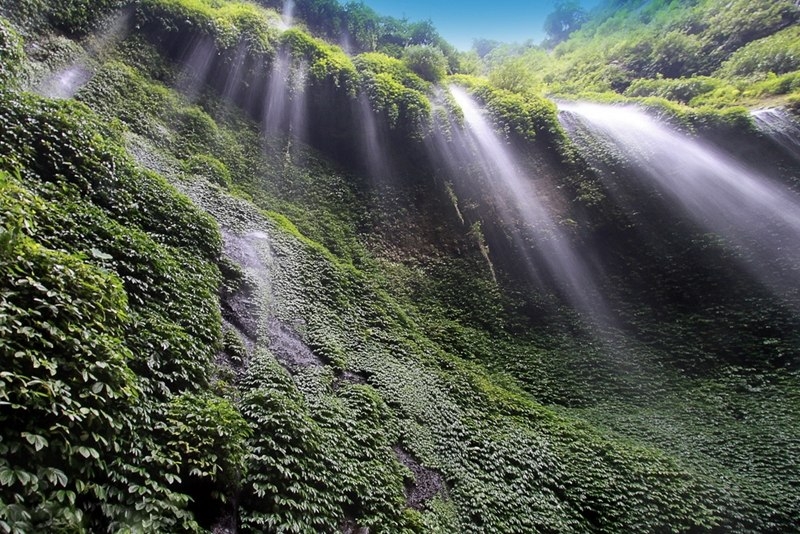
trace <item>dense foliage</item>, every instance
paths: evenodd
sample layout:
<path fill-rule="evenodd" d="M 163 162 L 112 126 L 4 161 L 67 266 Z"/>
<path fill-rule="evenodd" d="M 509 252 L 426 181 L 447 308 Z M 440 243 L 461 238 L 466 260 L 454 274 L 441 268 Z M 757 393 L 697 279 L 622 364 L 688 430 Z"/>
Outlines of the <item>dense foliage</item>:
<path fill-rule="evenodd" d="M 448 59 L 448 64 L 452 67 L 457 63 L 457 51 L 440 36 L 430 20 L 414 22 L 380 15 L 363 2 L 352 1 L 344 3 L 333 0 L 295 0 L 291 5 L 292 14 L 304 22 L 313 33 L 343 46 L 354 53 L 379 52 L 399 58 L 407 46 L 433 46 Z M 284 2 L 280 0 L 261 0 L 260 3 L 278 10 L 284 8 Z"/>
<path fill-rule="evenodd" d="M 549 93 L 573 94 L 610 91 L 643 95 L 647 86 L 656 88 L 646 94 L 671 97 L 669 87 L 678 85 L 692 89 L 691 97 L 682 89 L 677 96 L 686 102 L 702 95 L 704 104 L 728 105 L 768 94 L 790 94 L 798 88 L 790 82 L 753 87 L 770 76 L 783 76 L 796 72 L 797 23 L 800 18 L 799 6 L 788 0 L 739 1 L 703 0 L 686 5 L 683 1 L 606 1 L 585 18 L 567 2 L 560 3 L 553 15 L 567 34 L 556 35 L 544 45 L 556 46 L 549 51 L 529 43 L 515 46 L 491 42 L 485 50 L 479 50 L 489 76 L 501 80 L 508 79 L 512 72 L 518 83 L 500 82 L 518 91 L 543 89 Z"/>
<path fill-rule="evenodd" d="M 121 150 L 117 136 L 85 108 L 75 104 L 50 102 L 8 91 L 2 97 L 4 228 L 3 237 L 3 448 L 3 525 L 13 531 L 94 529 L 116 524 L 152 528 L 190 528 L 195 523 L 185 511 L 188 495 L 177 491 L 182 460 L 180 451 L 153 430 L 167 414 L 165 402 L 175 393 L 204 387 L 220 333 L 216 291 L 219 275 L 214 264 L 219 254 L 220 237 L 209 218 L 199 213 L 186 199 L 175 194 L 160 177 L 137 169 Z M 186 439 L 194 445 L 197 434 Z"/>
<path fill-rule="evenodd" d="M 0 532 L 359 532 L 783 532 L 796 527 L 799 447 L 798 314 L 733 267 L 736 253 L 685 220 L 637 180 L 624 158 L 597 142 L 589 156 L 570 141 L 545 90 L 617 101 L 635 99 L 683 132 L 743 143 L 774 158 L 773 175 L 791 185 L 795 164 L 754 133 L 748 111 L 732 104 L 796 91 L 796 9 L 788 2 L 692 2 L 620 2 L 585 19 L 570 2 L 558 3 L 565 17 L 553 19 L 554 50 L 492 44 L 471 57 L 457 57 L 430 25 L 379 17 L 363 4 L 297 0 L 295 27 L 284 28 L 275 2 L 139 0 L 119 27 L 106 18 L 119 3 L 0 1 L 0 80 Z M 501 221 L 502 205 L 470 156 L 473 145 L 460 152 L 463 175 L 448 172 L 432 152 L 458 141 L 465 118 L 441 82 L 459 85 L 482 107 L 501 144 L 520 154 L 518 165 L 556 207 L 559 230 L 606 268 L 603 284 L 619 323 L 588 326 L 553 287 L 525 276 L 519 253 L 533 241 L 515 236 L 519 221 Z M 87 76 L 61 101 L 36 95 L 77 68 Z M 469 62 L 487 67 L 488 78 L 451 74 Z M 635 197 L 645 216 L 622 208 Z M 616 178 L 619 187 L 600 178 L 606 169 Z"/>
<path fill-rule="evenodd" d="M 0 56 L 3 60 L 3 69 L 0 73 L 0 88 L 11 83 L 20 68 L 23 58 L 23 52 L 20 38 L 14 30 L 4 19 L 0 18 Z"/>

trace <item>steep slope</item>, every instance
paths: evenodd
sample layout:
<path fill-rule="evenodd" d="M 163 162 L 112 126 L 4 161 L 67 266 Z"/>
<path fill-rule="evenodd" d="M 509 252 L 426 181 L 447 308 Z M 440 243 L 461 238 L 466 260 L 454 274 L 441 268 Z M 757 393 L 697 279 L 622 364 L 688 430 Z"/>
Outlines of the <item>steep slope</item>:
<path fill-rule="evenodd" d="M 489 52 L 484 51 L 483 63 L 491 80 L 508 89 L 542 91 L 557 95 L 605 94 L 623 94 L 629 97 L 659 97 L 694 106 L 726 107 L 739 104 L 754 106 L 770 101 L 773 105 L 798 99 L 798 41 L 797 36 L 800 7 L 790 0 L 673 0 L 604 1 L 589 14 L 584 25 L 550 50 L 530 44 L 522 46 L 498 45 Z"/>
<path fill-rule="evenodd" d="M 636 188 L 659 234 L 616 206 L 596 160 L 571 143 L 559 124 L 554 105 L 538 97 L 515 95 L 470 78 L 455 78 L 521 154 L 519 167 L 541 171 L 535 183 L 552 201 L 560 220 L 548 229 L 603 261 L 608 275 L 597 280 L 619 322 L 585 322 L 555 272 L 536 279 L 521 259 L 539 222 L 516 217 L 478 161 L 461 152 L 465 180 L 430 152 L 438 141 L 453 151 L 469 118 L 451 95 L 443 97 L 400 62 L 381 55 L 350 57 L 297 28 L 279 32 L 277 14 L 250 4 L 147 0 L 88 35 L 86 12 L 40 11 L 71 37 L 4 2 L 3 10 L 25 34 L 24 55 L 9 23 L 2 23 L 3 64 L 19 63 L 2 88 L 3 248 L 2 442 L 0 528 L 11 531 L 163 531 L 370 532 L 787 531 L 797 516 L 798 434 L 797 315 L 728 263 L 730 250 L 701 239 L 698 229 Z M 795 168 L 784 156 L 775 175 L 786 183 Z M 716 337 L 705 340 L 711 317 L 719 322 Z M 703 127 L 702 115 L 676 118 Z M 717 299 L 705 309 L 693 299 Z M 709 290 L 707 280 L 731 282 Z M 54 101 L 32 92 L 72 98 Z"/>

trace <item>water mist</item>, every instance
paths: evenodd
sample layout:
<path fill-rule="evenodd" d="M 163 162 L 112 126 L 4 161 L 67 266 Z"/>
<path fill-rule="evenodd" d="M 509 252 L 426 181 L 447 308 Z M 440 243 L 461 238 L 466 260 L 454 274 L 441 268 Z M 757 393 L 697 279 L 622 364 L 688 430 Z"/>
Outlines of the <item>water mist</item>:
<path fill-rule="evenodd" d="M 743 267 L 780 297 L 797 306 L 797 289 L 800 285 L 800 225 L 800 198 L 786 187 L 701 141 L 690 137 L 651 117 L 643 111 L 633 106 L 617 106 L 588 103 L 566 103 L 560 105 L 562 122 L 572 138 L 590 159 L 594 151 L 593 144 L 600 142 L 617 151 L 632 168 L 635 179 L 645 181 L 653 186 L 700 227 L 723 238 L 737 254 Z M 612 183 L 616 180 L 608 171 L 603 178 Z"/>
<path fill-rule="evenodd" d="M 800 162 L 800 122 L 784 110 L 773 108 L 754 111 L 752 115 L 759 129 L 773 141 L 782 147 L 790 155 Z"/>
<path fill-rule="evenodd" d="M 283 6 L 281 13 L 281 29 L 285 30 L 291 27 L 293 23 L 294 15 L 295 4 L 294 0 L 285 0 Z"/>
<path fill-rule="evenodd" d="M 94 69 L 93 64 L 98 56 L 116 43 L 125 38 L 132 28 L 132 10 L 122 10 L 105 21 L 102 31 L 97 32 L 86 40 L 84 51 L 73 58 L 69 65 L 51 74 L 39 82 L 35 89 L 38 93 L 50 98 L 66 99 L 71 98 L 94 77 Z"/>
<path fill-rule="evenodd" d="M 480 106 L 460 87 L 451 87 L 451 94 L 463 113 L 465 127 L 452 129 L 452 141 L 437 140 L 437 149 L 443 156 L 450 175 L 455 177 L 477 171 L 479 180 L 488 187 L 492 202 L 498 211 L 527 267 L 532 279 L 540 283 L 547 281 L 553 284 L 570 304 L 595 326 L 610 324 L 610 314 L 591 269 L 555 216 L 544 203 L 540 192 L 511 148 L 492 127 Z"/>

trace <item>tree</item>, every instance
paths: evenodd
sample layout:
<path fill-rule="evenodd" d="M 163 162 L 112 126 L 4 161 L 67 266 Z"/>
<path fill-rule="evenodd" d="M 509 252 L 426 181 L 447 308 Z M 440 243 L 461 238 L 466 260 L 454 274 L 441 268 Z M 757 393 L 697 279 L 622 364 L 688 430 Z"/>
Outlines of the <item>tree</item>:
<path fill-rule="evenodd" d="M 441 50 L 433 46 L 423 45 L 411 45 L 404 50 L 403 55 L 403 60 L 410 69 L 425 80 L 436 83 L 447 74 L 447 60 Z"/>
<path fill-rule="evenodd" d="M 580 28 L 588 19 L 586 12 L 581 7 L 577 0 L 557 0 L 554 11 L 549 14 L 545 20 L 544 29 L 548 36 L 547 42 L 549 46 L 553 46 L 567 39 L 570 34 Z"/>
<path fill-rule="evenodd" d="M 481 74 L 483 70 L 483 64 L 481 58 L 475 50 L 469 50 L 471 51 L 457 53 L 458 63 L 457 68 L 453 71 L 462 74 L 474 75 L 476 76 Z"/>
<path fill-rule="evenodd" d="M 472 49 L 477 53 L 480 58 L 483 58 L 496 48 L 502 44 L 502 43 L 496 40 L 482 38 L 473 40 Z"/>
<path fill-rule="evenodd" d="M 410 23 L 408 27 L 409 33 L 409 38 L 408 45 L 434 45 L 439 39 L 438 32 L 430 19 L 427 20 Z"/>
<path fill-rule="evenodd" d="M 513 57 L 505 60 L 493 69 L 489 74 L 489 78 L 493 85 L 499 88 L 515 92 L 524 92 L 535 85 L 536 80 L 524 57 Z"/>
<path fill-rule="evenodd" d="M 344 8 L 346 32 L 350 37 L 355 47 L 359 52 L 370 51 L 375 51 L 378 45 L 380 30 L 381 17 L 371 8 L 360 2 L 348 2 Z"/>

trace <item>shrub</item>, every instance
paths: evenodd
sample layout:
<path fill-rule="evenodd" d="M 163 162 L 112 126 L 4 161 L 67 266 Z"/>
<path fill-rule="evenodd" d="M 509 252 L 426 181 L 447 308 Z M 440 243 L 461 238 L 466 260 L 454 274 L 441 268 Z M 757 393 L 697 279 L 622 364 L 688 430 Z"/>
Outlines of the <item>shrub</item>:
<path fill-rule="evenodd" d="M 305 412 L 302 397 L 276 362 L 270 362 L 263 356 L 254 362 L 245 383 L 248 388 L 240 403 L 243 414 L 253 429 L 250 445 L 249 471 L 244 485 L 242 499 L 242 525 L 245 532 L 274 531 L 281 525 L 283 532 L 334 532 L 340 520 L 343 496 L 332 486 L 321 429 Z"/>
<path fill-rule="evenodd" d="M 204 387 L 221 334 L 217 292 L 220 274 L 212 264 L 220 254 L 221 238 L 212 220 L 175 192 L 160 176 L 137 169 L 123 153 L 117 131 L 76 102 L 43 100 L 31 95 L 0 91 L 0 169 L 19 169 L 18 178 L 2 182 L 0 249 L 0 359 L 0 434 L 0 520 L 22 531 L 97 531 L 101 530 L 194 531 L 198 528 L 186 508 L 189 497 L 168 487 L 180 472 L 179 456 L 153 434 L 157 421 L 164 421 L 167 406 L 162 401 L 179 392 Z"/>
<path fill-rule="evenodd" d="M 367 97 L 374 112 L 381 114 L 390 128 L 399 128 L 414 136 L 418 135 L 422 132 L 430 117 L 431 105 L 425 93 L 430 85 L 409 69 L 407 65 L 399 60 L 380 53 L 365 53 L 356 57 L 354 63 L 360 74 L 360 87 L 363 94 Z"/>
<path fill-rule="evenodd" d="M 313 81 L 320 84 L 326 81 L 332 82 L 335 87 L 343 89 L 347 93 L 354 94 L 358 76 L 351 60 L 341 49 L 309 35 L 297 29 L 290 29 L 281 34 L 280 43 L 294 61 L 307 61 L 309 72 Z"/>
<path fill-rule="evenodd" d="M 790 93 L 800 88 L 800 71 L 798 71 L 778 76 L 772 73 L 768 74 L 766 78 L 745 88 L 741 93 L 746 97 L 761 97 L 767 95 L 780 95 Z"/>
<path fill-rule="evenodd" d="M 48 12 L 49 18 L 54 27 L 72 35 L 83 35 L 94 29 L 102 18 L 110 14 L 113 10 L 121 7 L 126 2 L 122 0 L 55 0 L 48 3 Z"/>
<path fill-rule="evenodd" d="M 696 73 L 699 69 L 697 58 L 701 56 L 702 43 L 697 36 L 689 35 L 680 31 L 672 31 L 659 37 L 654 43 L 645 72 L 651 76 L 662 75 L 667 78 L 675 78 Z"/>
<path fill-rule="evenodd" d="M 135 378 L 127 364 L 132 355 L 123 342 L 127 303 L 120 279 L 74 255 L 45 248 L 26 235 L 34 228 L 36 213 L 48 209 L 44 201 L 0 173 L 0 274 L 0 428 L 0 526 L 21 531 L 73 528 L 82 523 L 83 513 L 75 502 L 84 497 L 114 451 L 116 435 L 135 423 L 127 406 L 136 402 L 138 393 Z"/>
<path fill-rule="evenodd" d="M 227 167 L 217 159 L 206 154 L 193 154 L 186 160 L 183 163 L 184 170 L 188 173 L 203 176 L 211 182 L 226 188 L 231 187 L 231 174 Z"/>
<path fill-rule="evenodd" d="M 427 121 L 430 115 L 430 104 L 426 96 L 418 91 L 408 88 L 387 73 L 380 73 L 362 81 L 362 89 L 369 99 L 372 109 L 377 112 L 384 114 L 390 127 L 401 127 L 410 132 L 418 131 Z"/>
<path fill-rule="evenodd" d="M 800 90 L 795 90 L 787 99 L 787 109 L 796 116 L 800 117 Z"/>
<path fill-rule="evenodd" d="M 187 493 L 194 494 L 199 498 L 208 493 L 197 491 L 196 486 L 207 487 L 211 496 L 224 502 L 236 494 L 246 471 L 247 449 L 247 439 L 251 436 L 250 428 L 234 406 L 228 400 L 205 393 L 185 393 L 171 399 L 165 424 L 162 429 L 167 447 L 180 455 L 182 484 Z"/>
<path fill-rule="evenodd" d="M 403 52 L 403 60 L 410 70 L 414 72 L 421 78 L 427 81 L 435 83 L 441 80 L 447 73 L 447 60 L 442 52 L 439 48 L 427 45 L 413 45 L 405 48 Z"/>
<path fill-rule="evenodd" d="M 492 116 L 498 128 L 527 141 L 533 141 L 539 138 L 547 143 L 558 142 L 563 137 L 563 133 L 558 123 L 555 105 L 550 101 L 542 97 L 530 93 L 522 94 L 496 88 L 483 80 L 466 76 L 458 75 L 451 78 L 454 82 L 467 87 L 474 96 L 483 103 Z"/>
<path fill-rule="evenodd" d="M 19 71 L 24 57 L 21 38 L 19 36 L 5 19 L 0 18 L 0 62 L 4 66 L 0 71 L 0 89 L 8 85 L 12 82 Z"/>
<path fill-rule="evenodd" d="M 624 94 L 633 97 L 645 97 L 656 96 L 687 104 L 693 99 L 719 89 L 726 85 L 723 81 L 710 77 L 701 76 L 697 77 L 672 79 L 659 78 L 653 79 L 637 79 L 627 89 Z"/>
<path fill-rule="evenodd" d="M 400 83 L 408 88 L 423 92 L 428 90 L 429 84 L 422 79 L 415 73 L 410 70 L 407 64 L 396 58 L 391 57 L 379 52 L 371 52 L 357 55 L 353 61 L 356 68 L 363 77 L 373 77 L 378 74 L 387 74 Z"/>
<path fill-rule="evenodd" d="M 95 74 L 92 78 L 76 95 L 76 99 L 87 104 L 96 112 L 108 120 L 117 119 L 122 121 L 136 133 L 156 135 L 158 129 L 151 119 L 152 110 L 157 110 L 166 120 L 175 114 L 175 103 L 163 86 L 145 82 L 138 70 L 118 61 L 107 61 Z"/>
<path fill-rule="evenodd" d="M 127 2 L 123 0 L 12 0 L 0 2 L 0 16 L 5 16 L 23 28 L 41 31 L 43 26 L 53 28 L 72 36 L 82 36 L 98 28 L 100 24 L 116 10 L 122 8 Z"/>
<path fill-rule="evenodd" d="M 177 110 L 174 117 L 175 121 L 173 125 L 177 134 L 175 138 L 174 152 L 179 155 L 185 157 L 195 154 L 200 151 L 214 151 L 220 147 L 220 132 L 215 122 L 210 116 L 197 106 L 191 106 Z"/>
<path fill-rule="evenodd" d="M 724 62 L 717 73 L 724 77 L 760 78 L 772 73 L 779 75 L 800 69 L 800 26 L 792 26 L 769 36 L 749 43 L 736 51 Z"/>
<path fill-rule="evenodd" d="M 521 57 L 507 59 L 492 69 L 489 75 L 489 79 L 496 87 L 514 92 L 524 92 L 532 88 L 536 84 L 536 79 L 532 71 L 528 68 L 525 58 Z"/>

